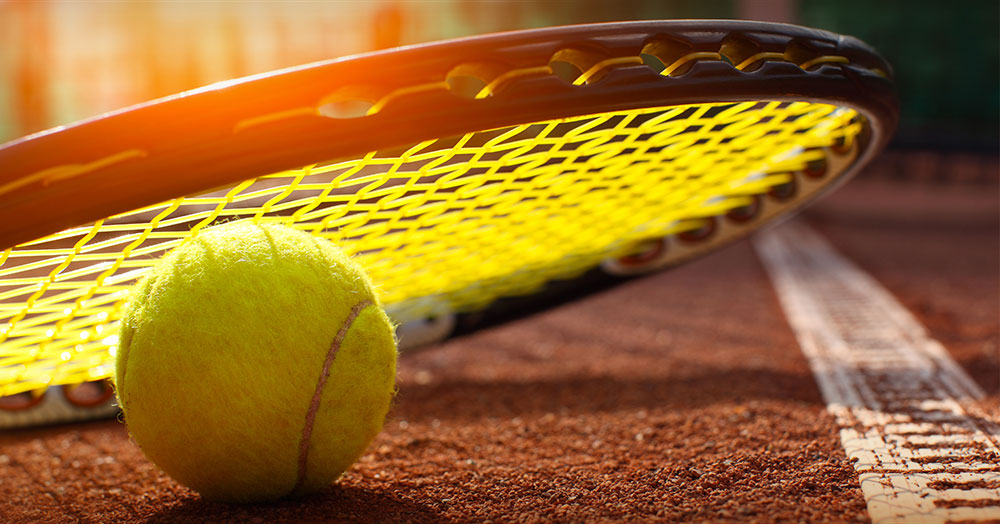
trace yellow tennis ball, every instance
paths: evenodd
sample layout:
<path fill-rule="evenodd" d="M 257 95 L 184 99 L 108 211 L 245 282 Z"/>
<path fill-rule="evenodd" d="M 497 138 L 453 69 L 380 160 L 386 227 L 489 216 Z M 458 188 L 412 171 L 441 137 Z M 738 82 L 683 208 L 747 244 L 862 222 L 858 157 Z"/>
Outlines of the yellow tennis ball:
<path fill-rule="evenodd" d="M 355 462 L 380 430 L 393 396 L 397 353 L 392 324 L 381 307 L 362 268 L 330 242 L 284 226 L 261 226 L 238 222 L 207 229 L 170 253 L 138 283 L 121 321 L 115 379 L 118 398 L 131 435 L 147 457 L 174 478 L 211 500 L 238 502 L 264 501 L 316 491 L 330 484 Z"/>

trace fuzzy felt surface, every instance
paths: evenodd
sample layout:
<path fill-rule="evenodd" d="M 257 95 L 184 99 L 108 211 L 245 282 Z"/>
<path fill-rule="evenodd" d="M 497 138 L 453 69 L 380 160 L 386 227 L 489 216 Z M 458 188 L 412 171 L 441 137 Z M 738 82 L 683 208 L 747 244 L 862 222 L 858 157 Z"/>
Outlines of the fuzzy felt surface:
<path fill-rule="evenodd" d="M 362 453 L 380 429 L 393 397 L 397 353 L 392 324 L 382 309 L 362 268 L 328 241 L 282 226 L 236 222 L 204 230 L 192 241 L 172 251 L 137 286 L 121 324 L 115 386 L 132 437 L 148 457 L 168 474 L 211 500 L 243 502 L 270 500 L 321 489 L 342 474 Z"/>

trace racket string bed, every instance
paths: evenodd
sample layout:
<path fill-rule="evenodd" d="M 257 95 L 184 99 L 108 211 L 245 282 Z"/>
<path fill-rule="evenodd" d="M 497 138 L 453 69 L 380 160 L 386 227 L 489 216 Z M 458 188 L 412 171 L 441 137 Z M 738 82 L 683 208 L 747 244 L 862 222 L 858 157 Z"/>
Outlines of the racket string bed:
<path fill-rule="evenodd" d="M 753 196 L 789 182 L 795 174 L 824 161 L 832 148 L 849 146 L 865 130 L 865 119 L 852 109 L 823 103 L 767 101 L 685 105 L 600 113 L 481 131 L 249 179 L 223 190 L 177 199 L 114 216 L 3 251 L 0 261 L 0 396 L 55 384 L 97 380 L 110 375 L 116 346 L 116 324 L 131 285 L 163 254 L 215 223 L 237 220 L 282 222 L 339 243 L 368 269 L 394 319 L 403 323 L 444 310 L 458 312 L 480 309 L 498 298 L 532 293 L 552 280 L 574 277 L 610 258 L 627 255 L 645 240 L 701 229 L 705 220 L 751 204 Z"/>

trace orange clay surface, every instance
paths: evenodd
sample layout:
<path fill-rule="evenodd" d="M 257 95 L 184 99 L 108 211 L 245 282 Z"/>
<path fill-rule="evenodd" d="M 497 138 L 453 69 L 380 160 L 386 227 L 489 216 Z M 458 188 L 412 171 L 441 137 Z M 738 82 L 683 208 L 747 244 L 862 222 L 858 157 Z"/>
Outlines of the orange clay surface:
<path fill-rule="evenodd" d="M 868 521 L 865 502 L 810 371 L 783 316 L 775 294 L 750 244 L 745 241 L 704 259 L 524 319 L 401 356 L 399 394 L 385 428 L 365 456 L 337 484 L 317 496 L 260 506 L 209 504 L 156 469 L 130 440 L 123 424 L 114 420 L 6 432 L 0 436 L 0 522 L 274 522 L 526 520 L 801 521 Z M 804 217 L 842 252 L 883 283 L 945 345 L 959 364 L 988 392 L 985 409 L 997 414 L 1000 403 L 1000 341 L 998 192 L 995 182 L 945 186 L 929 181 L 893 182 L 889 177 L 863 176 L 812 209 Z"/>

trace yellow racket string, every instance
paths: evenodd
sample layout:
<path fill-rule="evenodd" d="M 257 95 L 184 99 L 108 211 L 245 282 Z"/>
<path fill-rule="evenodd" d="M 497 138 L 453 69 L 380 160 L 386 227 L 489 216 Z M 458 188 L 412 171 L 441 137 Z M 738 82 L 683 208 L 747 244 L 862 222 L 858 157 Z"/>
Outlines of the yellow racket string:
<path fill-rule="evenodd" d="M 787 181 L 807 164 L 824 158 L 824 148 L 852 143 L 866 123 L 854 110 L 825 104 L 797 102 L 743 102 L 650 108 L 588 115 L 471 133 L 247 180 L 221 191 L 167 201 L 62 232 L 0 252 L 0 397 L 51 385 L 102 379 L 111 375 L 117 341 L 117 322 L 132 284 L 165 253 L 215 223 L 237 220 L 285 223 L 338 243 L 368 269 L 389 312 L 400 323 L 445 311 L 473 311 L 500 298 L 533 293 L 549 281 L 575 277 L 609 257 L 626 255 L 644 240 L 696 229 L 708 218 L 748 204 L 751 198 Z"/>

